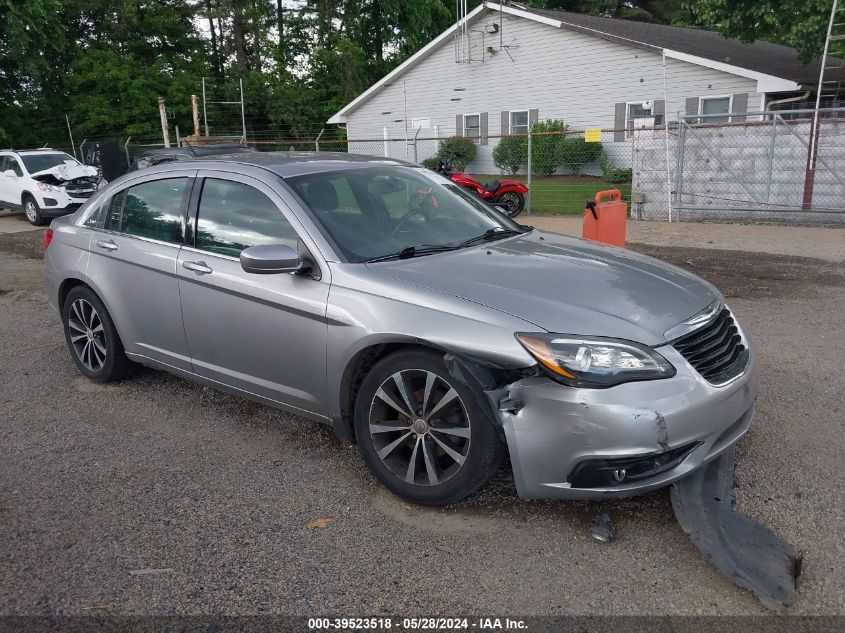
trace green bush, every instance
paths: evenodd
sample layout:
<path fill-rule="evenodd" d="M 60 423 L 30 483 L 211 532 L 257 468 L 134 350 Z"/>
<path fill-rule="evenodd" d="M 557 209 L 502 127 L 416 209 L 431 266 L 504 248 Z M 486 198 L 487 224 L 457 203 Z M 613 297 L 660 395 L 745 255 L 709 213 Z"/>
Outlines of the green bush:
<path fill-rule="evenodd" d="M 450 137 L 441 140 L 439 143 L 437 157 L 445 159 L 454 171 L 463 171 L 470 162 L 475 158 L 477 151 L 476 143 L 470 138 L 464 137 Z"/>
<path fill-rule="evenodd" d="M 563 167 L 569 168 L 573 174 L 580 175 L 585 165 L 597 162 L 599 156 L 603 154 L 601 143 L 587 143 L 582 136 L 568 136 L 561 139 L 557 147 L 557 154 L 558 164 Z"/>
<path fill-rule="evenodd" d="M 438 167 L 440 161 L 440 157 L 434 156 L 436 157 L 427 158 L 421 161 L 421 164 L 425 167 L 429 169 L 434 170 Z"/>
<path fill-rule="evenodd" d="M 504 173 L 516 174 L 522 166 L 527 165 L 527 138 L 524 136 L 504 136 L 499 142 L 494 149 L 493 154 L 493 160 L 495 165 Z"/>
<path fill-rule="evenodd" d="M 562 120 L 549 120 L 532 124 L 532 171 L 535 175 L 552 176 L 558 167 L 558 148 L 564 137 L 563 133 L 570 127 Z"/>
<path fill-rule="evenodd" d="M 604 180 L 612 184 L 626 184 L 632 182 L 633 170 L 630 168 L 619 168 L 615 166 L 610 158 L 603 149 L 597 157 L 596 161 L 602 170 L 602 176 Z"/>

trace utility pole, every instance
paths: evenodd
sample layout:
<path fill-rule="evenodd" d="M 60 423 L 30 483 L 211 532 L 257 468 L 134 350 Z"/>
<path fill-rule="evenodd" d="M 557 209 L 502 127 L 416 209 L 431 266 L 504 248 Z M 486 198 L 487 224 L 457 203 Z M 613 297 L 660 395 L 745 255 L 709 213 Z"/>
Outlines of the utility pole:
<path fill-rule="evenodd" d="M 167 149 L 171 147 L 169 138 L 169 134 L 166 116 L 166 112 L 165 101 L 163 97 L 159 97 L 158 99 L 160 116 L 164 145 Z"/>
<path fill-rule="evenodd" d="M 818 149 L 818 142 L 821 123 L 821 115 L 820 111 L 825 70 L 833 28 L 836 21 L 838 0 L 833 0 L 831 10 L 820 67 L 819 79 L 817 87 L 816 99 L 810 131 L 810 140 L 805 172 L 805 177 L 802 200 L 802 210 L 807 211 L 812 209 Z"/>
<path fill-rule="evenodd" d="M 198 102 L 196 94 L 192 94 L 191 97 L 192 110 L 193 126 L 193 135 L 198 138 L 200 134 L 199 122 L 198 109 Z"/>
<path fill-rule="evenodd" d="M 243 78 L 239 79 L 240 91 L 240 95 L 242 118 L 242 142 L 246 144 L 247 131 L 246 133 L 245 118 L 244 100 L 243 91 L 243 83 L 242 79 Z"/>

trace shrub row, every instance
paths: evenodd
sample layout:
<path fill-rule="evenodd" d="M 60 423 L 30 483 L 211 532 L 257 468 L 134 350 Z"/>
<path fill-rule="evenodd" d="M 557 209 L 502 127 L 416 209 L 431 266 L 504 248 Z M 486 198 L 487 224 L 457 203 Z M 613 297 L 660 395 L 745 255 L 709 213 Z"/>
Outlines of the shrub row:
<path fill-rule="evenodd" d="M 573 174 L 580 175 L 585 165 L 595 163 L 601 168 L 604 180 L 614 184 L 631 182 L 632 170 L 628 168 L 616 168 L 600 143 L 587 143 L 582 136 L 566 135 L 570 127 L 561 120 L 550 120 L 535 123 L 532 128 L 532 173 L 541 176 L 552 176 L 559 167 L 568 168 Z M 423 160 L 422 165 L 434 170 L 444 159 L 454 171 L 463 171 L 476 157 L 477 145 L 470 137 L 449 137 L 439 141 L 436 157 Z M 515 174 L 528 166 L 528 144 L 526 136 L 504 136 L 493 150 L 493 163 L 505 173 Z"/>

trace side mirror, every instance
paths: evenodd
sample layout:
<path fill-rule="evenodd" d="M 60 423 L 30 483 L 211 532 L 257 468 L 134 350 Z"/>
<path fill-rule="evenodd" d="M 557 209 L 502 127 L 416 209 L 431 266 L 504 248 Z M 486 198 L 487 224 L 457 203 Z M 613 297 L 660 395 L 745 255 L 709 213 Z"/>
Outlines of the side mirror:
<path fill-rule="evenodd" d="M 3 172 L 4 177 L 5 176 L 14 178 L 18 176 L 17 175 L 14 170 L 8 169 Z"/>
<path fill-rule="evenodd" d="M 240 261 L 242 268 L 245 272 L 256 274 L 272 274 L 298 272 L 303 269 L 303 262 L 295 251 L 286 245 L 274 244 L 270 245 L 258 245 L 244 249 L 240 254 Z"/>

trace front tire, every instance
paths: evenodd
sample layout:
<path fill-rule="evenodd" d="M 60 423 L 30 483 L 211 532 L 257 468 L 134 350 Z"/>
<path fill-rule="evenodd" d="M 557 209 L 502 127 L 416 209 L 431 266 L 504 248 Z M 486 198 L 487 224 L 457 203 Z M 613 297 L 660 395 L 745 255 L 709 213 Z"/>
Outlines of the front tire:
<path fill-rule="evenodd" d="M 44 225 L 46 221 L 44 219 L 37 201 L 30 195 L 26 195 L 23 200 L 24 211 L 27 218 L 30 223 L 35 226 L 40 226 Z"/>
<path fill-rule="evenodd" d="M 512 191 L 508 191 L 497 196 L 493 202 L 496 206 L 503 208 L 509 218 L 515 218 L 523 211 L 525 204 L 525 197 L 520 193 Z"/>
<path fill-rule="evenodd" d="M 451 377 L 440 354 L 418 350 L 405 350 L 389 355 L 376 364 L 362 382 L 355 405 L 355 429 L 362 456 L 375 477 L 392 492 L 412 502 L 425 505 L 448 505 L 466 497 L 487 482 L 500 462 L 505 450 L 495 428 L 480 409 L 470 388 Z"/>
<path fill-rule="evenodd" d="M 76 286 L 67 294 L 62 307 L 62 318 L 67 345 L 77 368 L 87 377 L 94 381 L 103 383 L 120 379 L 131 373 L 134 365 L 125 355 L 124 348 L 111 318 L 99 297 L 87 286 Z"/>

